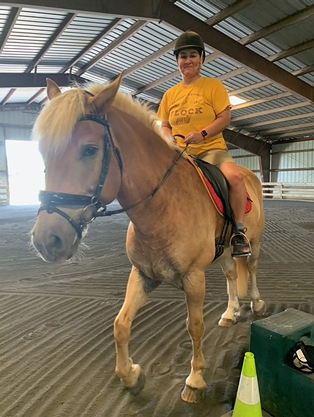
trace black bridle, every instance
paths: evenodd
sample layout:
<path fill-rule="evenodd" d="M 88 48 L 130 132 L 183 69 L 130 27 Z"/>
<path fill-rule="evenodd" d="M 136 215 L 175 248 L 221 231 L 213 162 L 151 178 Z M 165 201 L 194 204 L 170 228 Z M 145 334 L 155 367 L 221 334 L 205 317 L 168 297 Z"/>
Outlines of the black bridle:
<path fill-rule="evenodd" d="M 44 191 L 40 191 L 39 196 L 39 200 L 42 204 L 38 211 L 38 215 L 41 211 L 45 211 L 49 214 L 56 213 L 63 217 L 72 225 L 76 232 L 79 239 L 81 239 L 83 231 L 88 224 L 98 217 L 109 216 L 116 214 L 122 213 L 136 206 L 148 198 L 154 196 L 166 180 L 181 157 L 186 148 L 181 151 L 172 162 L 170 166 L 157 186 L 146 196 L 134 204 L 124 209 L 108 211 L 100 200 L 100 195 L 106 179 L 109 170 L 109 166 L 111 158 L 111 149 L 112 149 L 119 167 L 121 178 L 123 171 L 123 165 L 119 149 L 114 145 L 108 120 L 91 114 L 82 116 L 78 121 L 92 121 L 101 124 L 105 129 L 103 140 L 104 145 L 103 150 L 103 154 L 101 170 L 94 197 L 81 195 Z M 58 208 L 58 206 L 70 207 L 75 206 L 83 207 L 82 213 L 79 220 L 75 220 L 65 212 Z M 88 214 L 90 209 L 89 219 L 83 216 Z"/>

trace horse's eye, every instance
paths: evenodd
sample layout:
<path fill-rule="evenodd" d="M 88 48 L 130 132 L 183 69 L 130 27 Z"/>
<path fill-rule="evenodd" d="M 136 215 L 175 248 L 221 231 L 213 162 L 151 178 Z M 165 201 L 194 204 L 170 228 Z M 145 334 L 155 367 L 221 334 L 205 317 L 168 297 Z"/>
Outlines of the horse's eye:
<path fill-rule="evenodd" d="M 84 148 L 82 153 L 82 157 L 90 157 L 94 156 L 97 153 L 98 149 L 97 147 L 92 145 L 89 145 L 85 147 Z"/>

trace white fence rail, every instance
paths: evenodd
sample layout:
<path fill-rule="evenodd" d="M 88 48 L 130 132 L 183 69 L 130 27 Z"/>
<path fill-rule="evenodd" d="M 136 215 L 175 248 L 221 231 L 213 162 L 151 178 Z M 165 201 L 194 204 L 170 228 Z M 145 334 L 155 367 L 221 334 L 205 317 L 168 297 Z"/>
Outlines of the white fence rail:
<path fill-rule="evenodd" d="M 279 199 L 302 200 L 307 200 L 314 201 L 314 183 L 281 183 L 263 182 L 262 184 L 263 198 Z"/>

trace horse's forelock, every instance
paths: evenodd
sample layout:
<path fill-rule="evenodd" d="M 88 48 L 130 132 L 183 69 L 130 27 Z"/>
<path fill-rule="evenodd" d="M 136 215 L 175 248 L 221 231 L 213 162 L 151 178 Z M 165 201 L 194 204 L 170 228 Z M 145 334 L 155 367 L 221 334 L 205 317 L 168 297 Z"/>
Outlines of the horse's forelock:
<path fill-rule="evenodd" d="M 53 153 L 62 153 L 62 152 L 70 141 L 74 127 L 78 120 L 85 113 L 85 97 L 84 90 L 80 88 L 76 88 L 59 95 L 49 102 L 40 113 L 34 125 L 33 132 L 33 137 L 35 140 L 39 140 L 40 148 L 44 154 Z"/>

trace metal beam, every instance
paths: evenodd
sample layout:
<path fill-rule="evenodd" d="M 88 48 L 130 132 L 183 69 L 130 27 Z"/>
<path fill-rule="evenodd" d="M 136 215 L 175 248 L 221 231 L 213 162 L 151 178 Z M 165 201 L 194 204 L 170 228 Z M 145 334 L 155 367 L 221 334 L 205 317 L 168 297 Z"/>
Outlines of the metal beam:
<path fill-rule="evenodd" d="M 237 0 L 232 4 L 223 9 L 222 11 L 216 14 L 207 20 L 206 21 L 207 24 L 211 26 L 215 25 L 231 16 L 232 16 L 238 12 L 254 2 L 255 0 Z"/>
<path fill-rule="evenodd" d="M 45 91 L 45 88 L 43 87 L 41 88 L 28 100 L 26 104 L 29 105 L 33 103 L 36 99 L 38 97 Z"/>
<path fill-rule="evenodd" d="M 311 40 L 306 42 L 278 53 L 272 55 L 267 58 L 269 61 L 273 62 L 278 61 L 287 57 L 289 57 L 313 48 L 314 46 L 314 40 Z"/>
<path fill-rule="evenodd" d="M 302 123 L 295 125 L 282 126 L 282 127 L 270 129 L 265 131 L 263 131 L 263 135 L 266 136 L 274 134 L 280 134 L 285 132 L 288 131 L 287 133 L 288 133 L 294 130 L 301 130 L 301 128 L 306 128 L 308 127 L 313 129 L 314 132 L 314 122 L 309 122 L 307 123 Z M 309 121 L 312 118 L 308 118 Z"/>
<path fill-rule="evenodd" d="M 248 71 L 247 70 L 247 69 L 242 67 L 228 72 L 219 76 L 219 80 L 224 80 L 229 79 L 233 77 L 235 77 Z"/>
<path fill-rule="evenodd" d="M 245 87 L 240 88 L 240 89 L 230 91 L 227 93 L 234 95 L 238 95 L 245 92 L 255 90 L 272 84 L 272 82 L 268 80 L 267 80 L 257 83 L 251 84 Z"/>
<path fill-rule="evenodd" d="M 266 153 L 270 153 L 271 145 L 269 144 L 243 134 L 226 128 L 223 132 L 223 135 L 226 141 L 227 142 L 256 155 L 262 156 Z"/>
<path fill-rule="evenodd" d="M 76 13 L 78 12 L 83 13 L 90 13 L 104 15 L 111 15 L 115 17 L 131 17 L 149 20 L 159 21 L 158 10 L 160 6 L 161 0 L 113 0 L 97 1 L 75 0 L 15 0 L 12 2 L 5 1 L 0 3 L 10 7 L 14 6 L 23 7 L 34 7 L 38 9 L 51 9 Z"/>
<path fill-rule="evenodd" d="M 312 137 L 300 138 L 288 139 L 284 140 L 280 140 L 280 138 L 279 137 L 277 141 L 277 139 L 272 141 L 273 146 L 274 144 L 289 143 L 306 142 L 314 140 L 314 136 L 310 136 Z M 308 152 L 309 150 L 307 149 L 304 151 Z M 292 151 L 293 153 L 296 151 Z M 299 150 L 298 151 L 299 153 Z"/>
<path fill-rule="evenodd" d="M 98 43 L 107 33 L 116 28 L 116 27 L 122 20 L 123 19 L 115 18 L 117 19 L 113 19 L 113 21 L 98 35 L 84 48 L 58 72 L 62 73 L 66 72 L 66 71 L 77 63 L 81 57 L 82 57 Z"/>
<path fill-rule="evenodd" d="M 174 47 L 175 41 L 172 41 L 172 42 L 166 45 L 162 48 L 161 48 L 157 51 L 146 58 L 142 60 L 133 66 L 124 71 L 124 77 L 127 76 L 153 61 L 164 55 Z"/>
<path fill-rule="evenodd" d="M 268 120 L 251 124 L 247 125 L 246 124 L 246 128 L 250 128 L 249 129 L 257 127 L 266 126 L 271 124 L 275 124 L 282 123 L 293 120 L 306 119 L 311 118 L 309 117 L 314 117 L 314 112 L 309 112 L 311 113 L 304 113 L 292 116 L 285 117 L 277 119 Z"/>
<path fill-rule="evenodd" d="M 248 67 L 268 78 L 273 81 L 284 86 L 289 90 L 299 95 L 304 98 L 314 101 L 314 88 L 305 82 L 295 77 L 288 72 L 270 62 L 266 59 L 215 29 L 209 26 L 205 23 L 176 6 L 168 2 L 164 2 L 160 11 L 160 18 L 175 27 L 183 31 L 190 29 L 194 30 L 200 34 L 206 44 L 218 51 Z"/>
<path fill-rule="evenodd" d="M 9 100 L 16 91 L 16 88 L 12 88 L 7 94 L 4 98 L 0 104 L 2 106 L 6 105 L 7 104 Z"/>
<path fill-rule="evenodd" d="M 106 55 L 110 52 L 120 44 L 126 40 L 147 23 L 146 21 L 137 21 L 135 24 L 128 29 L 120 36 L 109 45 L 109 46 L 99 53 L 92 59 L 88 62 L 81 68 L 77 71 L 76 70 L 75 75 L 79 75 L 78 76 L 82 74 L 92 67 L 98 62 Z"/>
<path fill-rule="evenodd" d="M 314 129 L 312 128 L 308 129 L 306 129 L 301 131 L 293 132 L 284 133 L 279 135 L 279 139 L 282 138 L 286 137 L 290 138 L 297 137 L 301 137 L 313 135 Z"/>
<path fill-rule="evenodd" d="M 31 72 L 34 68 L 40 61 L 45 54 L 51 47 L 55 41 L 59 38 L 68 26 L 73 20 L 75 18 L 76 14 L 73 13 L 69 13 L 64 19 L 56 30 L 37 55 L 28 66 L 25 72 L 27 73 Z"/>
<path fill-rule="evenodd" d="M 297 12 L 266 27 L 254 33 L 243 38 L 239 42 L 243 45 L 247 45 L 260 39 L 266 37 L 271 34 L 281 30 L 284 28 L 292 25 L 314 15 L 314 6 L 312 5 L 299 12 Z"/>
<path fill-rule="evenodd" d="M 71 74 L 47 73 L 0 73 L 0 84 L 2 88 L 21 88 L 25 87 L 32 88 L 40 88 L 46 86 L 46 78 L 50 78 L 56 82 L 60 87 L 65 87 L 70 85 L 74 82 L 81 83 L 87 82 L 85 79 Z"/>
<path fill-rule="evenodd" d="M 304 75 L 309 73 L 314 72 L 314 63 L 313 65 L 302 68 L 303 69 L 296 70 L 292 72 L 293 75 L 298 76 Z"/>
<path fill-rule="evenodd" d="M 115 18 L 100 34 L 99 34 L 79 53 L 62 68 L 59 72 L 60 73 L 64 73 L 76 63 L 83 56 L 99 42 L 108 32 L 112 30 L 120 23 L 122 19 Z M 34 102 L 36 98 L 40 96 L 45 90 L 45 88 L 41 88 L 28 100 L 27 104 L 29 105 Z"/>
<path fill-rule="evenodd" d="M 232 111 L 234 111 L 260 104 L 271 101 L 274 101 L 291 96 L 293 94 L 290 92 L 284 92 L 278 94 L 261 98 L 262 99 L 253 100 L 240 104 L 232 106 Z"/>
<path fill-rule="evenodd" d="M 311 102 L 299 102 L 301 103 L 297 103 L 290 105 L 284 106 L 257 112 L 248 114 L 246 115 L 235 117 L 231 121 L 236 122 L 262 116 L 271 114 L 278 113 L 294 109 L 302 107 L 311 106 Z"/>
<path fill-rule="evenodd" d="M 20 12 L 20 8 L 13 7 L 3 28 L 0 38 L 0 53 L 2 52 L 7 40 L 10 35 L 11 32 L 18 17 Z"/>

